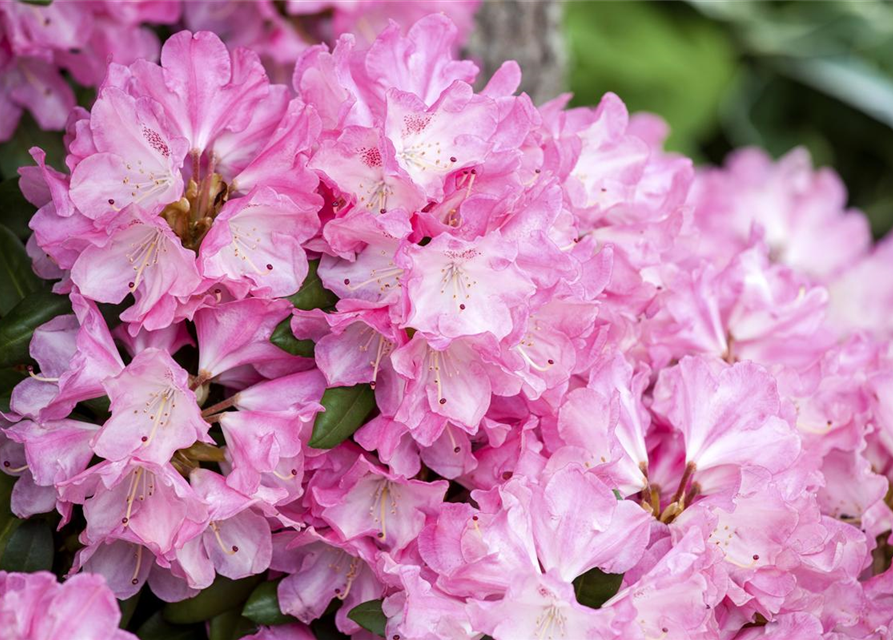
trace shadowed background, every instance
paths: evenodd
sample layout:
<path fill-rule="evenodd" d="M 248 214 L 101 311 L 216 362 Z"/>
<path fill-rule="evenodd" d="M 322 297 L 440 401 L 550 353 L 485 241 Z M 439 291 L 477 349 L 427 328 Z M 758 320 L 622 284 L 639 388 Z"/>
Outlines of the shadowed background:
<path fill-rule="evenodd" d="M 595 105 L 606 90 L 618 93 L 632 111 L 647 110 L 663 116 L 673 128 L 668 147 L 693 157 L 698 162 L 720 163 L 732 148 L 750 145 L 763 147 L 776 157 L 801 144 L 809 149 L 817 165 L 830 165 L 841 174 L 849 190 L 851 204 L 868 213 L 877 238 L 893 225 L 893 5 L 879 1 L 773 2 L 626 2 L 616 1 L 570 2 L 486 0 L 478 16 L 478 27 L 469 46 L 470 54 L 482 62 L 486 77 L 506 58 L 518 59 L 525 74 L 525 88 L 538 104 L 564 89 L 574 92 L 574 105 Z"/>

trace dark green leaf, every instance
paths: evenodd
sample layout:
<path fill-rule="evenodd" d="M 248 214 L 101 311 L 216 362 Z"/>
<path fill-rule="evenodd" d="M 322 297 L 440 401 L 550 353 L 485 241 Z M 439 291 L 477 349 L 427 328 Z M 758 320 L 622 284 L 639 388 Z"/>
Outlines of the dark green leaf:
<path fill-rule="evenodd" d="M 54 550 L 54 545 L 52 529 L 48 522 L 40 520 L 29 520 L 22 523 L 16 529 L 9 538 L 0 561 L 0 569 L 18 572 L 34 572 L 52 569 Z"/>
<path fill-rule="evenodd" d="M 46 160 L 48 164 L 56 168 L 63 168 L 65 152 L 62 137 L 62 132 L 43 131 L 27 112 L 22 118 L 12 139 L 0 145 L 0 172 L 5 180 L 18 176 L 17 169 L 23 166 L 31 166 L 35 164 L 28 150 L 34 146 L 42 148 L 46 153 Z"/>
<path fill-rule="evenodd" d="M 300 290 L 288 298 L 296 308 L 304 310 L 317 309 L 325 309 L 334 306 L 338 299 L 336 295 L 329 290 L 325 289 L 317 273 L 319 261 L 313 260 L 309 262 L 309 270 Z"/>
<path fill-rule="evenodd" d="M 360 384 L 350 387 L 335 387 L 327 389 L 323 395 L 321 403 L 325 408 L 325 412 L 319 413 L 316 418 L 309 443 L 311 447 L 330 450 L 354 434 L 375 406 L 375 394 L 369 384 Z"/>
<path fill-rule="evenodd" d="M 270 340 L 273 344 L 292 355 L 313 358 L 315 344 L 310 340 L 298 340 L 294 335 L 290 327 L 291 316 L 281 321 L 272 334 Z"/>
<path fill-rule="evenodd" d="M 48 6 L 52 4 L 53 0 L 18 0 L 24 4 L 28 4 L 42 6 Z"/>
<path fill-rule="evenodd" d="M 0 557 L 1 557 L 11 536 L 15 531 L 24 521 L 14 516 L 11 511 L 10 504 L 12 491 L 17 478 L 0 472 Z"/>
<path fill-rule="evenodd" d="M 103 422 L 108 419 L 110 412 L 110 400 L 107 395 L 102 397 L 85 400 L 80 403 L 78 403 L 93 413 L 95 417 Z"/>
<path fill-rule="evenodd" d="M 27 295 L 41 289 L 42 281 L 34 272 L 31 266 L 31 260 L 27 254 L 24 245 L 9 228 L 4 225 L 0 224 L 0 316 L 4 316 Z"/>
<path fill-rule="evenodd" d="M 0 220 L 13 231 L 18 238 L 25 240 L 31 233 L 28 224 L 36 209 L 31 203 L 26 200 L 19 188 L 19 180 L 17 176 L 0 182 Z"/>
<path fill-rule="evenodd" d="M 384 636 L 386 627 L 387 620 L 382 610 L 382 600 L 378 599 L 365 602 L 360 604 L 355 607 L 348 613 L 348 617 L 365 629 L 379 636 Z"/>
<path fill-rule="evenodd" d="M 210 620 L 209 629 L 209 640 L 238 640 L 244 637 L 255 633 L 257 629 L 257 625 L 250 620 L 241 616 L 238 610 L 230 610 L 215 617 Z"/>
<path fill-rule="evenodd" d="M 121 611 L 121 619 L 119 623 L 119 628 L 125 629 L 130 622 L 136 609 L 140 599 L 141 592 L 137 592 L 136 594 L 125 600 L 118 600 L 119 607 Z"/>
<path fill-rule="evenodd" d="M 231 609 L 239 608 L 262 579 L 262 576 L 253 576 L 235 581 L 219 576 L 210 587 L 206 588 L 193 598 L 166 605 L 164 609 L 164 618 L 169 622 L 177 624 L 186 624 L 205 621 Z"/>
<path fill-rule="evenodd" d="M 249 597 L 242 610 L 242 615 L 252 621 L 262 625 L 278 625 L 297 621 L 294 617 L 282 613 L 279 604 L 277 590 L 279 580 L 265 582 L 258 585 Z"/>
<path fill-rule="evenodd" d="M 6 367 L 30 362 L 29 349 L 30 341 L 34 330 L 41 325 L 59 315 L 72 312 L 69 297 L 57 295 L 43 289 L 30 294 L 22 300 L 5 316 L 0 321 L 0 367 Z"/>
<path fill-rule="evenodd" d="M 617 593 L 622 582 L 623 574 L 608 574 L 596 568 L 593 568 L 575 579 L 573 583 L 577 601 L 581 604 L 594 609 L 600 608 L 603 604 Z"/>
<path fill-rule="evenodd" d="M 137 637 L 141 640 L 204 640 L 205 636 L 204 632 L 203 625 L 195 624 L 184 626 L 172 624 L 164 619 L 160 610 L 154 614 L 143 623 L 136 632 Z"/>
<path fill-rule="evenodd" d="M 13 388 L 27 376 L 23 372 L 10 368 L 5 369 L 0 369 L 0 411 L 8 411 Z"/>

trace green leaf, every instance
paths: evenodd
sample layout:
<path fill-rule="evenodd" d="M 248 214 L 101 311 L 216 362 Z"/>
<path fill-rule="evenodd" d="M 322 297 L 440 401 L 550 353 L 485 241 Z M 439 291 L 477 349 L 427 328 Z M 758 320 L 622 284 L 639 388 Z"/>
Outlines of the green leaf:
<path fill-rule="evenodd" d="M 13 388 L 20 382 L 27 377 L 24 373 L 15 369 L 8 368 L 6 369 L 0 369 L 0 411 L 8 411 Z"/>
<path fill-rule="evenodd" d="M 42 6 L 48 6 L 52 4 L 53 0 L 20 0 L 18 1 L 27 4 Z"/>
<path fill-rule="evenodd" d="M 258 626 L 250 620 L 241 616 L 238 610 L 230 610 L 212 618 L 209 624 L 209 640 L 238 640 L 256 632 Z"/>
<path fill-rule="evenodd" d="M 4 225 L 0 224 L 0 316 L 4 316 L 24 298 L 29 294 L 39 290 L 42 286 L 42 280 L 33 272 L 30 259 L 23 244 L 9 228 Z"/>
<path fill-rule="evenodd" d="M 295 338 L 290 326 L 291 317 L 288 317 L 278 324 L 270 339 L 273 344 L 292 355 L 306 357 L 310 358 L 314 357 L 314 351 L 315 345 L 313 341 L 308 339 L 302 340 Z"/>
<path fill-rule="evenodd" d="M 334 448 L 355 433 L 375 406 L 375 395 L 369 384 L 360 384 L 350 387 L 334 387 L 326 390 L 321 400 L 325 412 L 319 413 L 315 420 L 309 445 L 314 448 L 325 449 Z"/>
<path fill-rule="evenodd" d="M 210 587 L 206 588 L 193 598 L 174 603 L 167 604 L 163 611 L 165 621 L 177 624 L 186 624 L 206 621 L 231 609 L 239 608 L 247 599 L 254 589 L 263 578 L 258 575 L 234 581 L 224 577 L 219 576 Z"/>
<path fill-rule="evenodd" d="M 577 578 L 573 582 L 576 597 L 578 602 L 583 605 L 595 609 L 600 608 L 603 604 L 617 593 L 622 582 L 623 574 L 609 574 L 602 571 L 597 568 L 593 568 Z"/>
<path fill-rule="evenodd" d="M 0 182 L 0 220 L 14 232 L 17 237 L 23 240 L 27 239 L 31 232 L 28 224 L 36 209 L 31 203 L 26 200 L 19 188 L 19 178 L 15 177 Z"/>
<path fill-rule="evenodd" d="M 309 262 L 308 273 L 299 291 L 288 298 L 296 308 L 303 310 L 320 309 L 326 309 L 334 306 L 338 299 L 336 295 L 324 287 L 320 278 L 317 273 L 319 260 L 313 260 Z"/>
<path fill-rule="evenodd" d="M 52 529 L 48 522 L 41 520 L 29 520 L 21 523 L 11 535 L 0 559 L 0 569 L 7 571 L 25 572 L 50 571 L 53 565 L 54 545 Z"/>
<path fill-rule="evenodd" d="M 137 637 L 141 640 L 204 640 L 205 636 L 203 626 L 196 624 L 185 626 L 180 626 L 172 624 L 164 619 L 160 610 L 149 618 L 142 624 L 136 632 Z"/>
<path fill-rule="evenodd" d="M 41 325 L 59 315 L 71 312 L 71 305 L 67 296 L 56 295 L 46 290 L 40 290 L 29 294 L 23 299 L 0 320 L 0 367 L 7 367 L 30 362 L 29 347 L 33 331 Z"/>
<path fill-rule="evenodd" d="M 348 617 L 365 629 L 379 636 L 384 636 L 386 627 L 387 619 L 383 613 L 381 599 L 364 602 L 356 606 L 348 613 Z"/>
<path fill-rule="evenodd" d="M 35 164 L 28 150 L 34 146 L 42 148 L 46 153 L 46 160 L 48 164 L 56 168 L 63 168 L 65 152 L 62 137 L 62 132 L 53 132 L 41 130 L 29 113 L 25 113 L 21 119 L 12 139 L 0 145 L 0 172 L 5 180 L 17 177 L 17 168 L 24 166 L 31 166 Z"/>
<path fill-rule="evenodd" d="M 279 580 L 263 582 L 256 587 L 249 597 L 242 610 L 242 616 L 258 624 L 265 625 L 278 625 L 297 621 L 294 617 L 282 613 L 279 605 L 277 589 Z"/>
<path fill-rule="evenodd" d="M 118 600 L 119 607 L 121 612 L 121 619 L 119 623 L 119 628 L 126 629 L 135 612 L 140 599 L 141 591 L 138 591 L 136 594 L 125 600 Z"/>
<path fill-rule="evenodd" d="M 0 472 L 0 556 L 1 558 L 8 542 L 14 532 L 24 521 L 16 517 L 11 511 L 10 504 L 12 491 L 17 478 Z"/>

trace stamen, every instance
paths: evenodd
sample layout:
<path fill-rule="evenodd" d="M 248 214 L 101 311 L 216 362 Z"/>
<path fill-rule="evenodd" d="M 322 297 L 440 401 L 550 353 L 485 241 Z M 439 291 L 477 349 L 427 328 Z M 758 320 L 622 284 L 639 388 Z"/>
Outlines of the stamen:
<path fill-rule="evenodd" d="M 43 377 L 34 373 L 32 366 L 28 366 L 27 370 L 30 377 L 39 381 L 44 382 L 48 382 L 55 383 L 59 382 L 59 378 Z"/>
<path fill-rule="evenodd" d="M 215 521 L 211 521 L 209 525 L 213 532 L 216 539 L 217 543 L 223 552 L 228 555 L 233 555 L 238 552 L 238 546 L 233 546 L 229 548 L 223 543 L 217 523 Z"/>
<path fill-rule="evenodd" d="M 136 558 L 136 565 L 134 571 L 132 575 L 131 584 L 136 586 L 139 582 L 138 577 L 141 565 L 142 555 L 143 551 L 143 547 L 141 545 L 137 547 Z"/>

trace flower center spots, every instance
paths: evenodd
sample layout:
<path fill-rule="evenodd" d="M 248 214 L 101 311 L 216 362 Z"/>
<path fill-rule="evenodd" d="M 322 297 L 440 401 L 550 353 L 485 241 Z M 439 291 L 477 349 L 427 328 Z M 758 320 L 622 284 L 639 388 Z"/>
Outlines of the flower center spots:
<path fill-rule="evenodd" d="M 362 161 L 367 167 L 373 168 L 382 166 L 382 159 L 380 151 L 376 148 L 369 148 L 368 147 L 360 149 L 359 154 Z"/>
<path fill-rule="evenodd" d="M 735 537 L 739 537 L 737 528 L 724 525 L 715 528 L 708 538 L 708 542 L 714 543 L 719 550 L 723 552 L 726 561 L 733 565 L 743 569 L 750 569 L 755 567 L 760 559 L 760 554 L 753 554 L 748 557 L 738 559 L 731 557 L 728 548 L 730 544 Z"/>
<path fill-rule="evenodd" d="M 165 157 L 170 157 L 170 149 L 159 133 L 144 125 L 142 127 L 142 135 L 153 149 Z"/>
<path fill-rule="evenodd" d="M 396 266 L 392 259 L 387 261 L 387 266 L 382 267 L 370 268 L 369 273 L 370 277 L 365 280 L 355 284 L 348 279 L 344 283 L 348 290 L 353 292 L 373 284 L 378 285 L 379 293 L 380 296 L 387 294 L 392 288 L 401 286 L 397 279 L 403 274 L 404 270 Z M 389 255 L 387 251 L 381 249 L 380 254 L 384 259 Z"/>
<path fill-rule="evenodd" d="M 422 132 L 429 124 L 432 118 L 430 115 L 409 114 L 404 116 L 403 123 L 403 136 L 412 135 L 416 135 Z"/>

